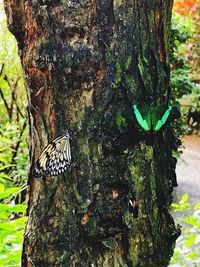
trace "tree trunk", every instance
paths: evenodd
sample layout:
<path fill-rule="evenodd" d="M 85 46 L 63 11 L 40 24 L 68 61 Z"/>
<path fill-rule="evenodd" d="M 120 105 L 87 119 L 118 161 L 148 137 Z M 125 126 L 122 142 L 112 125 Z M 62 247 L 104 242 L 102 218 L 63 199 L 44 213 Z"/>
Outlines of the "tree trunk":
<path fill-rule="evenodd" d="M 29 144 L 31 170 L 42 149 L 55 137 L 68 130 L 71 137 L 72 163 L 69 171 L 57 177 L 45 177 L 45 179 L 37 179 L 29 175 L 29 202 L 28 209 L 29 215 L 24 238 L 22 267 L 73 266 L 139 266 L 158 267 L 167 266 L 171 257 L 176 239 L 179 233 L 168 210 L 172 200 L 171 192 L 176 184 L 175 168 L 176 162 L 171 153 L 177 149 L 178 141 L 169 125 L 153 137 L 153 142 L 148 143 L 134 121 L 132 104 L 167 104 L 169 99 L 169 67 L 168 54 L 172 1 L 156 0 L 128 0 L 32 1 L 4 0 L 10 30 L 17 39 L 25 77 L 28 100 Z M 138 215 L 136 219 L 129 211 L 129 201 L 133 192 L 138 200 Z"/>

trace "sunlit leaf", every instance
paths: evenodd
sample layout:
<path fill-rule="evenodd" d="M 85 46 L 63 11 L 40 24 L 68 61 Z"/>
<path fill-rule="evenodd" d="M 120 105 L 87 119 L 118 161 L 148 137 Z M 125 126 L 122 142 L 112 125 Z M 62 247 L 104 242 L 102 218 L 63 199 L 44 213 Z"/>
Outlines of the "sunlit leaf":
<path fill-rule="evenodd" d="M 182 221 L 187 223 L 193 226 L 198 226 L 196 227 L 200 226 L 200 225 L 197 220 L 197 219 L 194 218 L 194 216 L 189 216 L 181 219 Z"/>
<path fill-rule="evenodd" d="M 13 179 L 9 178 L 11 177 L 6 174 L 2 172 L 0 174 L 0 179 L 4 181 L 5 180 L 13 181 L 11 180 Z"/>
<path fill-rule="evenodd" d="M 181 202 L 184 203 L 188 201 L 188 194 L 184 194 L 181 199 Z"/>
<path fill-rule="evenodd" d="M 11 187 L 13 188 L 9 188 L 4 191 L 5 192 L 0 192 L 0 201 L 2 199 L 6 199 L 7 198 L 13 194 L 17 193 L 21 190 L 20 189 L 19 187 Z"/>
<path fill-rule="evenodd" d="M 195 244 L 196 236 L 197 235 L 191 234 L 187 240 L 185 244 L 186 244 L 186 248 L 188 248 L 193 245 Z"/>
<path fill-rule="evenodd" d="M 28 206 L 21 204 L 17 204 L 13 206 L 9 206 L 8 204 L 0 204 L 0 215 L 1 213 L 1 212 L 5 212 L 10 214 L 13 213 L 20 213 L 18 212 L 24 213 L 26 211 L 26 207 Z"/>
<path fill-rule="evenodd" d="M 194 210 L 196 210 L 200 209 L 200 202 L 198 203 L 194 206 Z"/>
<path fill-rule="evenodd" d="M 0 193 L 3 192 L 4 192 L 5 188 L 5 187 L 1 182 L 0 185 Z"/>

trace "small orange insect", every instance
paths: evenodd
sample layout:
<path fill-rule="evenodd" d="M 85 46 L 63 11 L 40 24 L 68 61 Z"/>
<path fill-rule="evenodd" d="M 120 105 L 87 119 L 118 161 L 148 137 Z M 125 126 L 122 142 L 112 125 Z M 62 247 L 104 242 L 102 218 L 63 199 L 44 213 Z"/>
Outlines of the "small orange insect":
<path fill-rule="evenodd" d="M 85 213 L 81 219 L 81 224 L 84 225 L 87 223 L 88 223 L 89 219 L 89 216 L 86 212 L 86 215 Z"/>

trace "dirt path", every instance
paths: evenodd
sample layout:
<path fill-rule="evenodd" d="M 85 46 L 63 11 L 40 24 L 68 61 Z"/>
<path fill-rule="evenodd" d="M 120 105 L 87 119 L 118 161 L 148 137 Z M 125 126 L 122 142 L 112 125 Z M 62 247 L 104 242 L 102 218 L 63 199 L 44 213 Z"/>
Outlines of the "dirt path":
<path fill-rule="evenodd" d="M 181 157 L 178 161 L 177 167 L 176 168 L 178 187 L 174 189 L 175 195 L 175 199 L 176 197 L 178 201 L 179 200 L 181 195 L 185 193 L 189 193 L 189 202 L 194 203 L 199 202 L 200 200 L 200 136 L 195 136 L 190 135 L 183 138 L 182 141 L 185 148 L 183 149 L 183 153 Z"/>

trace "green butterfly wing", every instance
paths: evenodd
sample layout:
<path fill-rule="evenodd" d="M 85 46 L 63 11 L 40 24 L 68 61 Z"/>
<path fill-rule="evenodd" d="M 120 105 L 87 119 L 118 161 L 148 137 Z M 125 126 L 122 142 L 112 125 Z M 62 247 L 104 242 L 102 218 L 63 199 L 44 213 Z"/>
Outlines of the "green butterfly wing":
<path fill-rule="evenodd" d="M 143 129 L 146 131 L 149 131 L 151 128 L 151 117 L 150 110 L 148 106 L 143 105 L 140 107 L 136 106 L 138 105 L 133 105 L 133 108 L 135 116 L 137 120 L 137 121 L 142 128 Z"/>
<path fill-rule="evenodd" d="M 154 132 L 158 132 L 167 122 L 171 122 L 175 119 L 180 117 L 180 113 L 178 109 L 175 107 L 165 105 L 157 106 L 151 107 L 153 106 L 140 105 L 142 106 L 133 105 L 133 108 L 135 116 L 137 120 L 137 121 L 144 131 L 148 131 L 153 130 Z"/>
<path fill-rule="evenodd" d="M 154 115 L 154 119 L 153 128 L 154 131 L 158 131 L 164 126 L 167 121 L 172 110 L 172 106 L 157 106 L 159 107 L 155 107 L 155 111 L 152 116 Z"/>

